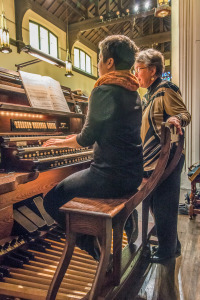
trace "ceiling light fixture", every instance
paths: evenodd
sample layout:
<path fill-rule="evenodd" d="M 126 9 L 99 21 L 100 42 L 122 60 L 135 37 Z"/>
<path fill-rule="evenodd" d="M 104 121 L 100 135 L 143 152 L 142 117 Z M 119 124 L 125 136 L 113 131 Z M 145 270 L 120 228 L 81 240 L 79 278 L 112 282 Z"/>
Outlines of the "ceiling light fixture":
<path fill-rule="evenodd" d="M 12 48 L 11 50 L 10 45 L 9 31 L 6 25 L 6 19 L 4 10 L 3 5 L 3 0 L 2 1 L 2 12 L 0 16 L 0 51 L 3 53 L 8 53 L 12 52 Z"/>
<path fill-rule="evenodd" d="M 169 15 L 171 15 L 171 7 L 169 5 L 169 1 L 167 0 L 157 0 L 157 8 L 155 10 L 155 16 L 158 17 L 164 18 L 165 17 Z"/>
<path fill-rule="evenodd" d="M 33 46 L 27 45 L 20 50 L 22 51 L 33 56 L 42 61 L 44 61 L 54 65 L 61 68 L 64 67 L 65 67 L 65 62 L 59 59 L 52 56 L 32 47 Z"/>
<path fill-rule="evenodd" d="M 148 10 L 150 6 L 150 3 L 147 1 L 145 4 L 145 9 Z"/>
<path fill-rule="evenodd" d="M 134 11 L 137 13 L 139 10 L 139 5 L 135 5 L 134 7 Z"/>
<path fill-rule="evenodd" d="M 67 50 L 66 51 L 66 60 L 65 62 L 66 72 L 65 76 L 68 77 L 69 77 L 73 76 L 72 69 L 72 61 L 70 56 L 69 45 L 68 30 L 68 23 L 67 21 L 67 26 L 66 39 L 67 37 L 66 46 Z"/>

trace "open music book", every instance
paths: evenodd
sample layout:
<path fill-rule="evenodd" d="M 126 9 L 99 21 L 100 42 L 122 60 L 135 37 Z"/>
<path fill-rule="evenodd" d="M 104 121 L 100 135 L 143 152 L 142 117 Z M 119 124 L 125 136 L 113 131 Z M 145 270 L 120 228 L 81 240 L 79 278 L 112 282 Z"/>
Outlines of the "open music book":
<path fill-rule="evenodd" d="M 30 104 L 32 107 L 37 108 L 46 109 L 65 112 L 70 112 L 70 110 L 67 103 L 63 93 L 59 82 L 47 76 L 42 76 L 38 74 L 34 74 L 22 71 L 19 71 L 24 87 L 26 93 Z"/>

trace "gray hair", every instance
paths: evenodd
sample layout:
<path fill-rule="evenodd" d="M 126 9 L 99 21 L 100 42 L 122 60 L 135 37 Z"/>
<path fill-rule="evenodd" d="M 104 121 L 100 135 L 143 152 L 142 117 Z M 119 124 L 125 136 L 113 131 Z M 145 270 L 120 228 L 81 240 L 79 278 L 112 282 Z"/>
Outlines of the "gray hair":
<path fill-rule="evenodd" d="M 164 72 L 165 67 L 164 64 L 164 57 L 161 52 L 158 51 L 154 49 L 149 49 L 139 52 L 139 53 L 136 58 L 136 63 L 142 63 L 146 65 L 148 67 L 155 66 L 156 68 L 156 75 L 159 77 L 161 77 L 163 72 Z"/>

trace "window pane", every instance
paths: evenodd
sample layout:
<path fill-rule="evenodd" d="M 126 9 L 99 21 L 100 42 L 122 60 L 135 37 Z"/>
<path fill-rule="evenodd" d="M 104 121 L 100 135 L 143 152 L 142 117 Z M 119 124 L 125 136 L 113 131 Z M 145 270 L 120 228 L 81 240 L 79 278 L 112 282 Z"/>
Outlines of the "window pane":
<path fill-rule="evenodd" d="M 79 49 L 74 48 L 74 66 L 78 68 L 80 68 L 79 63 Z"/>
<path fill-rule="evenodd" d="M 44 28 L 40 27 L 40 44 L 41 42 L 40 50 L 43 51 L 43 52 L 48 54 L 49 53 L 48 46 L 48 31 Z"/>
<path fill-rule="evenodd" d="M 57 37 L 50 33 L 49 38 L 50 36 L 50 55 L 57 58 L 58 57 L 57 44 Z"/>
<path fill-rule="evenodd" d="M 38 29 L 38 25 L 30 22 L 29 25 L 29 31 L 30 41 L 30 45 L 34 48 L 39 49 L 39 38 Z"/>
<path fill-rule="evenodd" d="M 80 69 L 84 70 L 85 72 L 85 53 L 82 51 L 80 51 Z"/>
<path fill-rule="evenodd" d="M 91 73 L 91 59 L 86 53 L 86 72 Z"/>

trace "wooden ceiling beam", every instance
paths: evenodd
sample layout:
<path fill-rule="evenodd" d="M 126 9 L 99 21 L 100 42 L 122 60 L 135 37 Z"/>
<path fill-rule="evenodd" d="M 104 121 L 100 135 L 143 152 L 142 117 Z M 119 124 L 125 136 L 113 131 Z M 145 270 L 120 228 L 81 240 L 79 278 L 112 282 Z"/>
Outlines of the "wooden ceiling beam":
<path fill-rule="evenodd" d="M 68 13 L 67 6 L 58 17 L 59 17 L 60 20 L 64 15 L 66 16 L 68 14 L 67 11 Z"/>
<path fill-rule="evenodd" d="M 81 31 L 85 31 L 93 29 L 112 25 L 129 21 L 133 21 L 134 18 L 143 18 L 147 16 L 155 14 L 154 13 L 154 8 L 153 10 L 145 12 L 139 13 L 141 14 L 136 14 L 128 15 L 123 17 L 117 18 L 112 19 L 108 21 L 104 21 L 102 22 L 99 17 L 95 17 L 91 19 L 82 21 L 80 22 L 69 24 L 69 31 L 77 31 L 77 30 Z"/>
<path fill-rule="evenodd" d="M 106 0 L 106 13 L 107 15 L 110 11 L 110 0 Z"/>
<path fill-rule="evenodd" d="M 99 8 L 99 0 L 95 0 L 95 16 L 99 16 L 100 15 Z"/>
<path fill-rule="evenodd" d="M 47 11 L 49 11 L 51 7 L 55 4 L 54 0 L 51 4 L 50 2 L 50 4 L 47 8 L 46 7 Z"/>
<path fill-rule="evenodd" d="M 57 11 L 58 13 L 61 8 L 62 10 L 62 3 L 60 3 L 54 12 L 55 16 L 57 13 Z"/>
<path fill-rule="evenodd" d="M 84 37 L 82 36 L 81 35 L 78 39 L 79 42 L 83 44 L 87 47 L 94 51 L 95 52 L 99 51 L 98 50 L 98 46 L 95 46 L 94 43 L 91 42 Z"/>
<path fill-rule="evenodd" d="M 145 36 L 139 37 L 140 38 L 135 38 L 134 41 L 138 47 L 145 46 L 150 46 L 150 47 L 155 43 L 162 43 L 171 41 L 171 32 L 169 31 L 166 32 L 158 33 Z"/>
<path fill-rule="evenodd" d="M 49 5 L 53 4 L 51 2 L 51 0 L 44 0 L 45 1 L 41 4 L 43 7 L 47 4 L 49 8 Z M 48 9 L 47 7 L 46 9 Z"/>
<path fill-rule="evenodd" d="M 57 0 L 58 3 L 64 3 L 62 4 L 66 5 L 71 9 L 77 14 L 84 18 L 84 19 L 86 18 L 86 14 L 84 13 L 82 12 L 84 11 L 77 9 L 79 8 L 76 8 L 71 4 L 74 3 L 73 1 L 69 0 L 63 0 L 65 1 L 61 0 Z"/>
<path fill-rule="evenodd" d="M 86 12 L 87 10 L 84 5 L 83 6 L 79 0 L 78 6 L 81 10 L 82 11 L 83 11 L 86 16 Z M 73 2 L 76 6 L 77 4 L 77 0 L 71 0 L 71 2 Z"/>
<path fill-rule="evenodd" d="M 122 1 L 123 0 L 118 0 L 118 8 L 120 12 L 123 8 Z"/>

